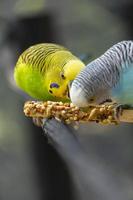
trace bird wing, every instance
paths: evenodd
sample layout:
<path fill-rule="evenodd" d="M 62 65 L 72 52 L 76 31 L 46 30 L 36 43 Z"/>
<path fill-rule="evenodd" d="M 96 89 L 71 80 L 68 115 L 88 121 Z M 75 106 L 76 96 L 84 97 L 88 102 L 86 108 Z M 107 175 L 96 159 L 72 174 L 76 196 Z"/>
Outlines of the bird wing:
<path fill-rule="evenodd" d="M 126 104 L 130 103 L 130 104 L 132 103 L 133 105 L 133 64 L 130 66 L 121 73 L 120 79 L 117 85 L 112 90 L 112 94 L 113 98 L 117 100 L 118 102 L 122 103 L 126 103 Z"/>

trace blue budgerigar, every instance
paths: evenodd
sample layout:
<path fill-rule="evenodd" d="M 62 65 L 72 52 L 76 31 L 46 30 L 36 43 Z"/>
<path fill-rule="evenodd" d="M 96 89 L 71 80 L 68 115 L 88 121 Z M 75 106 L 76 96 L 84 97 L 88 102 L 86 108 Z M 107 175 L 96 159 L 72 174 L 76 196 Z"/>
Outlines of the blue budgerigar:
<path fill-rule="evenodd" d="M 133 106 L 133 41 L 123 41 L 116 44 L 109 49 L 101 56 L 90 63 L 79 73 L 73 82 L 71 86 L 70 93 L 70 97 L 73 104 L 79 107 L 86 107 L 90 104 L 100 104 L 107 101 L 109 99 L 117 101 L 120 104 L 132 104 Z"/>

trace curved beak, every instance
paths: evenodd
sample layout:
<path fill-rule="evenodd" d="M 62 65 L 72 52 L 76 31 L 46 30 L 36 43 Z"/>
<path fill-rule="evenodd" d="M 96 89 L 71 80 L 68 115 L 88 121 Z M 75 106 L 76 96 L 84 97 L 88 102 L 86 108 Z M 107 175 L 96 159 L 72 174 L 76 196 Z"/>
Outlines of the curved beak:
<path fill-rule="evenodd" d="M 73 81 L 69 81 L 68 86 L 68 97 L 70 100 L 70 92 L 71 86 Z"/>

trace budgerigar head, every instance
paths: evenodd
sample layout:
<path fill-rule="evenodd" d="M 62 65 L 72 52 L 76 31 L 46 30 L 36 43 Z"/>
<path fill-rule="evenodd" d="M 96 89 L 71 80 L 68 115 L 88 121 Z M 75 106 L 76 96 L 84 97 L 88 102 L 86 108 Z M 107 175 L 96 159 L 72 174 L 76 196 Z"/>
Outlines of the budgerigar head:
<path fill-rule="evenodd" d="M 47 89 L 49 93 L 51 96 L 60 98 L 69 99 L 69 94 L 68 89 L 69 79 L 66 78 L 62 72 L 55 70 L 55 71 L 48 73 L 48 77 L 49 77 L 47 81 Z"/>
<path fill-rule="evenodd" d="M 80 85 L 80 82 L 79 84 L 75 84 L 75 82 L 74 80 L 71 86 L 70 93 L 70 98 L 73 104 L 78 107 L 87 107 L 87 106 L 92 104 L 93 105 L 97 103 L 97 96 L 95 93 L 94 95 L 92 91 L 91 93 L 91 87 L 86 90 L 84 86 Z M 90 91 L 90 93 L 87 92 Z"/>
<path fill-rule="evenodd" d="M 91 65 L 90 69 L 89 67 L 82 70 L 81 71 L 78 75 L 73 82 L 71 86 L 70 93 L 70 98 L 73 104 L 79 107 L 87 107 L 90 105 L 95 105 L 101 103 L 105 100 L 107 94 L 105 88 L 103 88 L 102 81 L 99 82 L 99 79 L 96 73 L 93 70 Z"/>
<path fill-rule="evenodd" d="M 14 74 L 14 78 L 18 87 L 34 98 L 35 98 L 39 100 L 49 101 L 47 100 L 58 101 L 70 101 L 69 96 L 69 91 L 68 87 L 70 83 L 76 76 L 81 70 L 84 66 L 84 63 L 72 54 L 71 52 L 64 48 L 55 44 L 44 44 L 46 43 L 42 44 L 35 45 L 29 48 L 25 51 L 20 56 L 15 67 Z"/>
<path fill-rule="evenodd" d="M 71 61 L 66 64 L 63 68 L 62 71 L 60 68 L 56 67 L 55 70 L 49 71 L 47 74 L 47 89 L 50 95 L 53 95 L 51 96 L 56 97 L 64 99 L 69 99 L 69 86 L 72 81 L 73 81 L 76 76 L 84 66 L 84 65 L 81 61 L 77 59 L 76 61 Z"/>

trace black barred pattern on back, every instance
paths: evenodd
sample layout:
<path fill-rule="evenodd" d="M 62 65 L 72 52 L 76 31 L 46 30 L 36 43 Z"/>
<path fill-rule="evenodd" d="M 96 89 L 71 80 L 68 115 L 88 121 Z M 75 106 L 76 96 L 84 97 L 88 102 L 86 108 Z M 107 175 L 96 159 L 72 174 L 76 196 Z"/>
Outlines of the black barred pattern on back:
<path fill-rule="evenodd" d="M 87 65 L 80 73 L 77 77 L 73 82 L 73 86 L 77 87 L 81 87 L 85 92 L 88 97 L 96 93 L 96 91 L 108 90 L 115 86 L 118 82 L 120 78 L 121 73 L 125 70 L 130 67 L 133 67 L 133 41 L 122 41 L 113 46 L 109 49 L 101 56 Z"/>
<path fill-rule="evenodd" d="M 44 43 L 40 44 L 32 46 L 25 51 L 23 53 L 21 56 L 23 64 L 24 63 L 30 65 L 34 68 L 36 68 L 41 72 L 46 70 L 46 68 L 48 69 L 50 65 L 50 60 L 49 58 L 49 62 L 48 64 L 47 60 L 48 56 L 56 52 L 61 51 L 68 51 L 67 49 L 59 45 L 47 43 Z M 64 63 L 62 63 L 62 68 L 66 63 L 65 59 L 64 58 Z M 45 65 L 46 63 L 47 62 L 47 65 Z"/>

